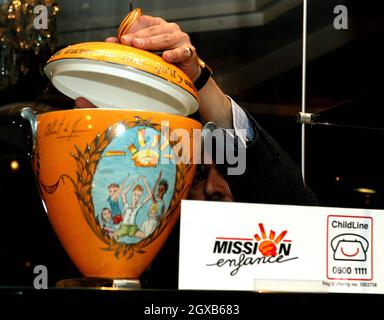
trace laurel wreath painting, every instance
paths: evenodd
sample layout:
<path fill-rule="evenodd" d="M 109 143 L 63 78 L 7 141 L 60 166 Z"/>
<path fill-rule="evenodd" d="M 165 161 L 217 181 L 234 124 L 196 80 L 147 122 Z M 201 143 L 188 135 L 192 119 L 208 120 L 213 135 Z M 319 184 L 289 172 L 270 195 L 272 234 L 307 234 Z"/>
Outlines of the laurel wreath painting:
<path fill-rule="evenodd" d="M 129 122 L 122 121 L 112 126 L 100 134 L 97 134 L 93 141 L 82 150 L 75 145 L 76 152 L 71 154 L 75 161 L 77 166 L 76 175 L 76 180 L 67 175 L 62 175 L 58 181 L 52 186 L 46 186 L 39 179 L 41 187 L 49 194 L 53 194 L 59 186 L 60 182 L 64 183 L 65 178 L 69 179 L 73 185 L 82 213 L 88 224 L 99 239 L 107 245 L 103 250 L 113 252 L 116 258 L 123 257 L 129 259 L 136 253 L 145 253 L 143 249 L 155 240 L 161 233 L 172 218 L 177 212 L 179 201 L 186 193 L 190 186 L 185 183 L 189 170 L 193 167 L 191 165 L 183 164 L 181 160 L 176 166 L 176 182 L 174 188 L 174 192 L 167 212 L 164 218 L 152 234 L 137 243 L 125 243 L 117 241 L 113 238 L 106 236 L 101 227 L 98 219 L 96 218 L 94 205 L 92 199 L 92 183 L 96 169 L 104 151 L 118 133 L 117 129 L 123 125 L 128 129 L 138 126 L 150 127 L 160 132 L 160 124 L 151 123 L 151 120 L 143 120 L 137 117 L 137 120 Z M 38 177 L 40 172 L 39 156 L 37 152 L 36 157 L 36 169 Z M 169 142 L 172 149 L 177 142 Z M 181 153 L 175 156 L 181 156 Z"/>

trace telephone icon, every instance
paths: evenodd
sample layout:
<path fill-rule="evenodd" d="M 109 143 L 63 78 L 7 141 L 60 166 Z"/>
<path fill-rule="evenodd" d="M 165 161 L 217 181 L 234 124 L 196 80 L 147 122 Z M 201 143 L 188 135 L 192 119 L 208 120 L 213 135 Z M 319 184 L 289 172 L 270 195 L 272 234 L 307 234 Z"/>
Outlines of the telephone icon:
<path fill-rule="evenodd" d="M 367 253 L 369 247 L 369 243 L 366 238 L 362 237 L 361 235 L 349 233 L 344 233 L 346 234 L 341 234 L 333 238 L 331 242 L 331 247 L 334 252 L 333 256 L 334 260 L 353 261 L 366 261 L 367 257 L 366 253 Z"/>

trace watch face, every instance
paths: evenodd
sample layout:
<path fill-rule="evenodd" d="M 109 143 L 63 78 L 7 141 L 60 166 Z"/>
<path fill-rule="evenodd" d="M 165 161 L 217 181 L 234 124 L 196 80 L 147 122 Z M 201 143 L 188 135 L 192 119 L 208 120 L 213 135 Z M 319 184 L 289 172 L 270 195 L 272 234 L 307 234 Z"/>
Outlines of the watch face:
<path fill-rule="evenodd" d="M 198 57 L 198 62 L 201 68 L 205 68 L 206 64 L 205 63 L 202 59 Z"/>

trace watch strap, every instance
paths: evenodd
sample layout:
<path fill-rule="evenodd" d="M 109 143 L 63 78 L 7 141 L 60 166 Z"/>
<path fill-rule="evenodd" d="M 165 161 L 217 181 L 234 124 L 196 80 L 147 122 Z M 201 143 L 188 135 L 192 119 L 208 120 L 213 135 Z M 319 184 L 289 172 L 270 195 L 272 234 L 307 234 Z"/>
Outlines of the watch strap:
<path fill-rule="evenodd" d="M 212 69 L 203 61 L 198 57 L 198 59 L 201 70 L 200 76 L 195 80 L 194 85 L 197 91 L 198 91 L 203 88 L 213 73 Z"/>

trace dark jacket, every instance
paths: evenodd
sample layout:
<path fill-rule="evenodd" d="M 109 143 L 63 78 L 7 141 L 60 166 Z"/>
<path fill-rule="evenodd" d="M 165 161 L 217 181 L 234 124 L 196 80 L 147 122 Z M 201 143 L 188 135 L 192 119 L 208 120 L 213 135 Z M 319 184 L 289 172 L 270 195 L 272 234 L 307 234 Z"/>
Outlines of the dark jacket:
<path fill-rule="evenodd" d="M 240 202 L 301 205 L 318 205 L 317 197 L 304 185 L 301 172 L 298 166 L 284 150 L 279 145 L 253 118 L 249 117 L 253 121 L 256 136 L 254 140 L 247 145 L 247 155 L 246 170 L 244 174 L 240 176 L 228 176 L 227 180 L 233 194 L 235 201 Z"/>

